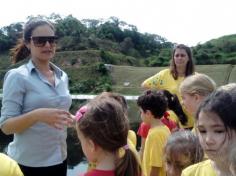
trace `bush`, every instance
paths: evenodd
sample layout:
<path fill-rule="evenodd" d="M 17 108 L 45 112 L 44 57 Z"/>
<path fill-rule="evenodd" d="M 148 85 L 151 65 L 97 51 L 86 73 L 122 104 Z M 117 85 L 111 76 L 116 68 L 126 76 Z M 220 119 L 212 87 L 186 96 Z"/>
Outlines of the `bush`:
<path fill-rule="evenodd" d="M 96 71 L 97 71 L 103 75 L 107 75 L 108 73 L 108 71 L 104 63 L 98 63 L 96 66 Z"/>

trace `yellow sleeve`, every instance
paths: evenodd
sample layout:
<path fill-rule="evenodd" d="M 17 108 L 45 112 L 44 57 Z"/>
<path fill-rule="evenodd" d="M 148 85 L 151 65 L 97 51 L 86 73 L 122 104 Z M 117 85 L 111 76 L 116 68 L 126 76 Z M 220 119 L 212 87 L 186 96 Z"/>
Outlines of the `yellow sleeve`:
<path fill-rule="evenodd" d="M 161 83 L 160 80 L 161 82 L 163 75 L 163 71 L 165 70 L 161 71 L 154 75 L 148 78 L 142 83 L 142 87 L 146 88 L 147 89 L 159 89 Z"/>
<path fill-rule="evenodd" d="M 0 174 L 2 176 L 23 176 L 23 174 L 18 165 L 17 162 L 12 159 L 6 155 L 1 153 L 0 156 L 0 161 L 1 165 Z"/>
<path fill-rule="evenodd" d="M 140 166 L 141 168 L 142 166 L 140 156 L 137 150 L 136 149 L 136 148 L 130 140 L 128 139 L 127 141 L 130 149 L 134 154 Z"/>
<path fill-rule="evenodd" d="M 128 133 L 128 138 L 133 144 L 136 149 L 137 141 L 137 137 L 134 131 L 133 130 L 129 130 Z"/>

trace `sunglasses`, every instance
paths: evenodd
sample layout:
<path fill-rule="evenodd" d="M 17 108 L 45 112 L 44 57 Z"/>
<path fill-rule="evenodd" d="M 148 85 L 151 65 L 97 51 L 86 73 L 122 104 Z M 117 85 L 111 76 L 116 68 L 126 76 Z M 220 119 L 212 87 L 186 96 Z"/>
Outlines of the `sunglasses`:
<path fill-rule="evenodd" d="M 186 57 L 186 55 L 184 54 L 177 54 L 173 56 L 177 57 Z"/>
<path fill-rule="evenodd" d="M 41 47 L 46 46 L 44 45 L 48 42 L 51 46 L 55 46 L 58 38 L 57 36 L 32 36 L 31 38 L 33 42 L 36 47 Z"/>

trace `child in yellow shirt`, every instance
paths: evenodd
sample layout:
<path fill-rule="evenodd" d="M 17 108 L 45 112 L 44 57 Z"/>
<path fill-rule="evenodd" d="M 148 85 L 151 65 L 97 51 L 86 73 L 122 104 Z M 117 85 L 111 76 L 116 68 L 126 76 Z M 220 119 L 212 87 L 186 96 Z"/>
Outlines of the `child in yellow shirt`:
<path fill-rule="evenodd" d="M 149 131 L 145 142 L 145 146 L 143 156 L 142 165 L 143 171 L 145 176 L 165 176 L 166 174 L 163 161 L 164 156 L 163 150 L 166 143 L 167 139 L 170 134 L 170 130 L 160 121 L 162 117 L 166 111 L 167 107 L 167 103 L 165 97 L 161 92 L 148 90 L 149 91 L 145 91 L 143 95 L 139 96 L 137 103 L 140 109 L 141 115 L 142 120 L 147 124 L 149 124 L 151 127 Z"/>
<path fill-rule="evenodd" d="M 190 166 L 183 170 L 182 176 L 222 176 L 231 175 L 230 164 L 228 156 L 229 156 L 230 147 L 236 142 L 236 120 L 235 116 L 236 112 L 236 85 L 234 88 L 226 89 L 222 88 L 218 88 L 215 92 L 211 93 L 200 105 L 198 110 L 196 114 L 196 123 L 197 135 L 199 139 L 201 145 L 204 151 L 207 155 L 209 159 L 194 165 Z"/>

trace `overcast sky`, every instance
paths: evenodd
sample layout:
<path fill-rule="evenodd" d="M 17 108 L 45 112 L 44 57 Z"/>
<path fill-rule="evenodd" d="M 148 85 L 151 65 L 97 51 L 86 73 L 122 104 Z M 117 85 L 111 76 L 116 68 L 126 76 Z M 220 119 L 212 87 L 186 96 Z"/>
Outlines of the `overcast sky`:
<path fill-rule="evenodd" d="M 93 19 L 98 19 L 102 18 L 107 19 L 112 16 L 118 17 L 121 20 L 136 26 L 139 32 L 146 32 L 159 35 L 165 38 L 171 42 L 182 43 L 192 46 L 225 35 L 236 34 L 236 24 L 235 20 L 236 16 L 236 0 L 37 0 L 4 0 L 1 1 L 0 18 L 0 27 L 6 26 L 16 22 L 26 22 L 26 17 L 31 15 L 35 16 L 39 14 L 48 16 L 52 13 L 56 13 L 64 17 L 71 14 L 79 20 L 88 18 Z"/>

